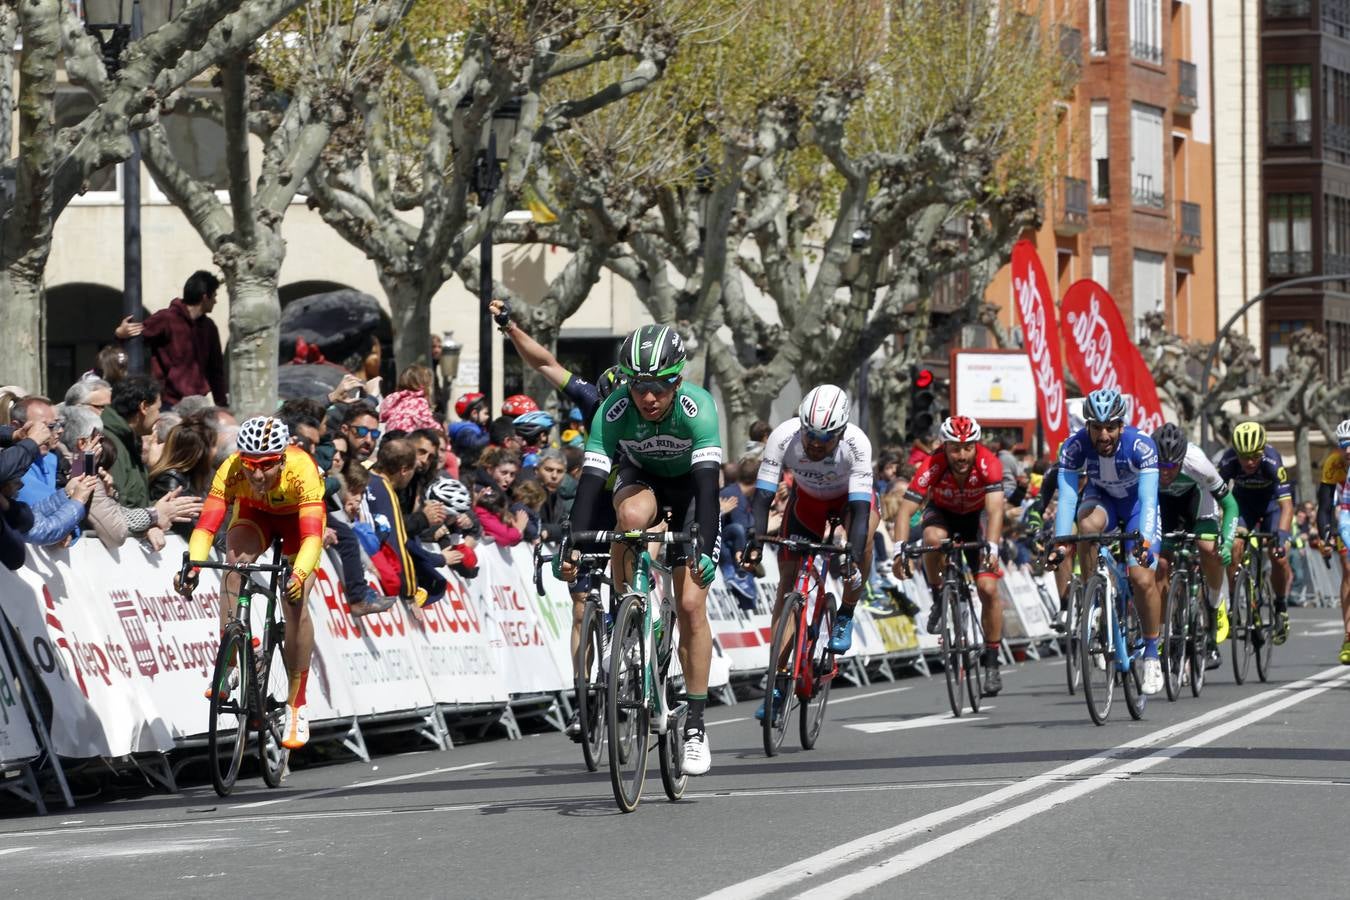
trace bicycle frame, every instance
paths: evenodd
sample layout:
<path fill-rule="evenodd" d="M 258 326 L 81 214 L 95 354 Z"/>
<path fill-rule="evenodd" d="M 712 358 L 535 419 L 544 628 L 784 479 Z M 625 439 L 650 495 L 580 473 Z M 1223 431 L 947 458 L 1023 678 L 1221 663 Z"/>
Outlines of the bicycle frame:
<path fill-rule="evenodd" d="M 1129 581 L 1128 564 L 1120 558 L 1125 554 L 1124 546 L 1126 542 L 1139 540 L 1141 536 L 1138 532 L 1118 532 L 1054 538 L 1056 544 L 1097 543 L 1096 573 L 1102 576 L 1108 588 L 1110 602 L 1105 605 L 1108 634 L 1112 637 L 1113 663 L 1117 671 L 1125 675 L 1130 669 L 1132 661 L 1142 658 L 1143 652 L 1142 646 L 1135 650 L 1129 648 L 1122 622 L 1126 618 L 1128 606 L 1133 600 L 1132 586 Z"/>
<path fill-rule="evenodd" d="M 827 567 L 830 557 L 847 553 L 848 548 L 828 542 L 818 543 L 789 539 L 763 538 L 764 542 L 775 544 L 799 556 L 793 591 L 802 597 L 803 601 L 795 612 L 797 620 L 793 674 L 796 686 L 795 693 L 799 698 L 808 699 L 814 696 L 817 683 L 830 681 L 838 672 L 838 658 L 833 656 L 831 671 L 823 676 L 814 672 L 814 666 L 810 664 L 814 642 L 820 639 L 819 628 L 825 612 Z M 788 651 L 786 647 L 773 649 L 779 655 L 775 665 L 781 665 L 781 656 Z M 832 536 L 836 523 L 832 523 L 826 538 Z M 810 620 L 808 624 L 808 608 L 810 612 Z"/>

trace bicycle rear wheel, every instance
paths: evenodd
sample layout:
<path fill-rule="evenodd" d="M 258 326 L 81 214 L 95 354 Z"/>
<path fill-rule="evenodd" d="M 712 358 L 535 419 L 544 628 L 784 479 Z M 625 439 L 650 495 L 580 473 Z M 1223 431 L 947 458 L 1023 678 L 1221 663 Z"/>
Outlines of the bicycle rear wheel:
<path fill-rule="evenodd" d="M 963 692 L 966 673 L 965 632 L 960 626 L 961 617 L 959 592 L 955 584 L 943 584 L 937 601 L 942 603 L 944 622 L 943 627 L 944 673 L 950 706 L 954 716 L 961 717 L 964 707 Z"/>
<path fill-rule="evenodd" d="M 765 687 L 764 712 L 762 723 L 763 746 L 767 757 L 776 755 L 790 726 L 792 712 L 797 702 L 796 693 L 797 680 L 796 669 L 800 636 L 797 632 L 798 621 L 805 601 L 801 593 L 793 592 L 786 596 L 777 622 L 774 629 Z"/>
<path fill-rule="evenodd" d="M 279 621 L 272 621 L 269 626 L 271 632 L 261 641 L 258 661 L 257 698 L 258 721 L 257 726 L 259 759 L 263 778 L 268 787 L 275 788 L 280 786 L 287 766 L 289 751 L 282 746 L 286 709 L 289 692 L 288 674 L 283 659 L 283 646 L 284 624 Z"/>
<path fill-rule="evenodd" d="M 1099 574 L 1090 576 L 1083 590 L 1079 634 L 1083 694 L 1092 720 L 1096 725 L 1103 725 L 1109 715 L 1116 680 L 1111 638 L 1109 632 L 1108 590 L 1104 579 Z"/>
<path fill-rule="evenodd" d="M 1186 640 L 1187 600 L 1189 593 L 1189 578 L 1185 571 L 1174 571 L 1164 599 L 1162 625 L 1159 646 L 1166 695 L 1169 701 L 1176 701 L 1181 695 L 1181 682 L 1187 654 Z"/>
<path fill-rule="evenodd" d="M 1260 589 L 1254 603 L 1253 622 L 1253 650 L 1259 679 L 1262 683 L 1269 681 L 1274 642 L 1273 640 L 1276 618 L 1273 602 L 1273 590 L 1270 584 L 1268 571 L 1263 571 L 1259 585 Z"/>
<path fill-rule="evenodd" d="M 1190 688 L 1193 697 L 1199 698 L 1204 685 L 1208 661 L 1209 616 L 1212 614 L 1202 592 L 1200 596 L 1191 596 L 1188 603 L 1189 617 L 1189 631 L 1187 639 L 1188 653 L 1188 663 L 1190 671 Z"/>
<path fill-rule="evenodd" d="M 983 695 L 984 660 L 985 646 L 980 617 L 971 598 L 968 594 L 961 604 L 964 618 L 963 629 L 966 635 L 966 689 L 972 713 L 980 712 Z"/>
<path fill-rule="evenodd" d="M 1126 706 L 1132 718 L 1138 720 L 1142 718 L 1149 697 L 1142 690 L 1143 643 L 1142 624 L 1134 603 L 1130 601 L 1125 606 L 1121 628 L 1127 653 L 1128 667 L 1121 675 Z"/>
<path fill-rule="evenodd" d="M 603 612 L 597 604 L 587 602 L 583 611 L 578 645 L 574 662 L 574 684 L 578 722 L 584 761 L 588 771 L 596 771 L 601 761 L 601 750 L 605 732 L 605 703 L 606 689 L 603 664 Z"/>
<path fill-rule="evenodd" d="M 1253 654 L 1250 593 L 1247 574 L 1244 569 L 1238 573 L 1232 593 L 1230 611 L 1230 639 L 1235 684 L 1241 685 L 1247 680 Z"/>
<path fill-rule="evenodd" d="M 249 709 L 252 699 L 253 683 L 248 646 L 248 637 L 243 625 L 236 621 L 227 625 L 221 641 L 210 685 L 214 687 L 209 709 L 208 749 L 213 787 L 219 796 L 224 797 L 231 793 L 240 771 L 249 733 Z M 238 684 L 230 687 L 227 674 L 232 666 L 237 672 Z"/>
<path fill-rule="evenodd" d="M 803 749 L 812 749 L 819 735 L 824 719 L 831 686 L 837 663 L 835 655 L 829 648 L 829 641 L 834 629 L 837 612 L 836 600 L 832 594 L 826 593 L 822 602 L 823 607 L 815 623 L 815 633 L 808 643 L 808 656 L 810 696 L 802 700 L 799 719 L 800 739 Z"/>
<path fill-rule="evenodd" d="M 1065 648 L 1066 678 L 1069 695 L 1075 694 L 1082 680 L 1079 625 L 1082 613 L 1083 586 L 1076 576 L 1070 583 L 1068 601 L 1066 607 L 1066 618 L 1064 644 Z"/>
<path fill-rule="evenodd" d="M 616 803 L 623 812 L 632 812 L 640 801 L 645 779 L 649 739 L 649 715 L 645 686 L 646 668 L 644 622 L 644 600 L 640 595 L 630 594 L 624 598 L 615 617 L 606 703 L 611 783 Z"/>

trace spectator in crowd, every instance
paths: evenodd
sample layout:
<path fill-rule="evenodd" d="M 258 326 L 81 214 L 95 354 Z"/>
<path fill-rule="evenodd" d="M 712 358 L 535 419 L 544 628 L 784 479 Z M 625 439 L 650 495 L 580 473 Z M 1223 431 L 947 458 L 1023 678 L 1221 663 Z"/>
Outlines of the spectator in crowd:
<path fill-rule="evenodd" d="M 1027 473 L 1012 451 L 1013 443 L 1007 436 L 991 433 L 988 445 L 998 456 L 1003 472 L 1003 492 L 1010 508 L 1018 508 L 1025 496 L 1028 482 Z"/>
<path fill-rule="evenodd" d="M 1311 580 L 1306 555 L 1302 552 L 1309 544 L 1309 540 L 1312 536 L 1312 527 L 1315 523 L 1315 516 L 1310 520 L 1306 511 L 1300 506 L 1296 512 L 1291 530 L 1290 550 L 1288 556 L 1292 572 L 1289 601 L 1290 605 L 1302 605 L 1304 594 L 1312 591 Z"/>
<path fill-rule="evenodd" d="M 142 438 L 142 453 L 147 469 L 153 469 L 161 457 L 170 432 L 181 422 L 183 417 L 177 411 L 161 413 L 150 433 Z"/>
<path fill-rule="evenodd" d="M 519 474 L 521 461 L 520 455 L 513 450 L 502 448 L 492 448 L 480 458 L 481 467 L 476 477 L 478 482 L 484 484 L 490 483 L 495 485 L 504 496 L 508 495 Z"/>
<path fill-rule="evenodd" d="M 41 452 L 41 445 L 48 443 L 50 432 L 45 422 L 35 420 L 26 426 L 0 425 L 0 468 L 0 559 L 8 569 L 16 570 L 22 567 L 26 559 L 25 536 L 35 523 L 34 515 L 29 505 L 18 499 L 23 477 L 36 461 Z"/>
<path fill-rule="evenodd" d="M 429 373 L 425 366 L 414 366 L 406 370 L 400 384 L 412 384 L 411 388 L 401 388 L 385 397 L 380 409 L 380 421 L 385 430 L 400 430 L 409 433 L 418 429 L 439 427 L 429 404 L 428 396 L 429 386 L 421 383 L 421 373 Z"/>
<path fill-rule="evenodd" d="M 507 495 L 493 483 L 476 485 L 473 491 L 474 501 L 474 512 L 482 528 L 484 538 L 490 539 L 500 546 L 510 547 L 520 543 L 523 539 L 523 531 L 528 524 L 528 514 L 522 509 L 514 513 L 509 512 L 509 501 Z"/>
<path fill-rule="evenodd" d="M 443 351 L 443 344 L 441 336 L 433 333 L 431 337 L 432 359 L 431 371 L 433 380 L 431 400 L 433 412 L 438 422 L 443 423 L 447 415 L 450 399 L 451 381 L 443 372 L 440 365 Z"/>
<path fill-rule="evenodd" d="M 153 502 L 142 508 L 133 508 L 119 505 L 110 473 L 114 463 L 115 447 L 102 433 L 102 418 L 91 409 L 76 405 L 63 409 L 61 439 L 71 456 L 74 469 L 82 469 L 86 452 L 94 454 L 94 473 L 98 476 L 91 499 L 88 521 L 95 529 L 101 541 L 110 548 L 122 544 L 128 535 L 145 539 L 156 552 L 165 546 L 165 532 L 171 528 L 181 535 L 189 535 L 201 508 L 203 498 L 209 485 L 210 471 L 204 473 L 204 487 L 195 495 L 176 485 L 152 497 Z"/>
<path fill-rule="evenodd" d="M 220 280 L 209 271 L 196 271 L 185 282 L 182 298 L 175 298 L 167 308 L 154 313 L 138 324 L 127 318 L 116 328 L 115 335 L 120 341 L 140 335 L 149 354 L 151 373 L 162 386 L 164 404 L 171 408 L 183 397 L 195 394 L 212 394 L 217 405 L 226 406 L 228 402 L 224 363 L 218 331 L 209 314 L 215 306 Z"/>
<path fill-rule="evenodd" d="M 584 459 L 585 455 L 583 447 L 574 447 L 571 446 L 563 448 L 563 454 L 566 465 L 566 475 L 574 481 L 579 481 L 584 463 Z"/>
<path fill-rule="evenodd" d="M 541 535 L 540 511 L 548 498 L 548 492 L 534 480 L 516 482 L 511 491 L 512 502 L 511 507 L 512 511 L 523 510 L 527 517 L 526 525 L 522 532 L 523 539 L 527 542 L 533 543 L 538 541 Z"/>
<path fill-rule="evenodd" d="M 572 407 L 568 412 L 566 420 L 560 431 L 560 443 L 564 445 L 573 445 L 583 448 L 587 437 L 588 423 L 579 407 Z"/>
<path fill-rule="evenodd" d="M 413 432 L 414 437 L 424 438 L 430 441 L 435 448 L 434 453 L 433 471 L 438 477 L 443 474 L 447 474 L 456 479 L 460 476 L 460 462 L 449 446 L 448 438 L 445 432 L 440 426 L 432 428 L 421 428 Z"/>
<path fill-rule="evenodd" d="M 9 423 L 12 418 L 12 411 L 14 404 L 24 396 L 24 393 L 14 388 L 7 387 L 0 390 L 0 422 Z"/>
<path fill-rule="evenodd" d="M 720 563 L 725 583 L 735 592 L 745 608 L 753 608 L 757 592 L 753 574 L 740 570 L 737 564 L 746 545 L 749 533 L 753 528 L 752 502 L 760 461 L 759 456 L 744 456 L 737 463 L 736 479 L 720 491 L 722 543 Z"/>
<path fill-rule="evenodd" d="M 421 393 L 426 400 L 430 409 L 433 402 L 434 375 L 430 368 L 421 364 L 414 364 L 405 368 L 399 375 L 397 386 L 397 391 L 412 391 Z"/>
<path fill-rule="evenodd" d="M 895 477 L 901 461 L 900 455 L 892 448 L 887 447 L 882 449 L 877 458 L 874 469 L 874 488 L 878 497 L 885 496 L 890 483 Z"/>
<path fill-rule="evenodd" d="M 429 486 L 426 498 L 428 502 L 434 501 L 446 508 L 447 514 L 445 522 L 423 535 L 424 539 L 435 543 L 439 546 L 446 565 L 465 579 L 473 579 L 478 573 L 478 564 L 474 547 L 481 530 L 472 515 L 472 501 L 468 489 L 458 480 L 443 476 Z"/>
<path fill-rule="evenodd" d="M 936 431 L 930 429 L 927 433 L 915 436 L 908 453 L 907 462 L 916 472 L 922 469 L 938 446 Z"/>
<path fill-rule="evenodd" d="M 742 456 L 762 456 L 766 442 L 772 431 L 772 426 L 767 421 L 760 419 L 751 423 L 748 432 L 748 439 L 743 448 Z"/>
<path fill-rule="evenodd" d="M 183 418 L 191 415 L 199 416 L 212 430 L 215 436 L 213 441 L 211 458 L 217 467 L 225 461 L 236 449 L 236 438 L 239 425 L 238 420 L 230 410 L 213 404 L 209 397 L 199 395 L 183 398 L 177 405 L 174 411 Z"/>
<path fill-rule="evenodd" d="M 88 373 L 102 378 L 110 384 L 114 384 L 124 378 L 128 374 L 128 356 L 125 350 L 118 344 L 108 344 L 101 348 L 95 359 L 95 367 Z"/>
<path fill-rule="evenodd" d="M 489 427 L 489 436 L 490 442 L 487 449 L 494 448 L 503 448 L 519 452 L 523 450 L 524 442 L 516 432 L 514 416 L 504 415 L 492 421 Z"/>
<path fill-rule="evenodd" d="M 377 518 L 384 515 L 390 524 L 390 533 L 387 545 L 393 552 L 384 551 L 386 567 L 392 558 L 396 558 L 402 577 L 403 592 L 398 595 L 420 606 L 438 601 L 443 597 L 446 585 L 444 577 L 437 570 L 444 562 L 442 556 L 423 547 L 416 533 L 409 531 L 398 496 L 417 475 L 417 452 L 409 440 L 395 439 L 381 442 L 366 493 L 366 503 L 371 513 Z"/>
<path fill-rule="evenodd" d="M 79 538 L 81 524 L 86 516 L 97 478 L 88 474 L 68 479 L 64 491 L 57 486 L 57 475 L 60 457 L 56 451 L 62 432 L 62 426 L 50 401 L 43 396 L 31 395 L 17 401 L 11 411 L 12 421 L 21 426 L 33 422 L 45 425 L 48 438 L 38 445 L 39 453 L 24 475 L 17 498 L 31 507 L 35 520 L 25 537 L 28 543 L 40 545 L 68 545 Z"/>
<path fill-rule="evenodd" d="M 346 439 L 349 447 L 348 466 L 365 464 L 375 452 L 376 445 L 381 436 L 380 424 L 376 415 L 369 407 L 359 404 L 353 404 L 346 409 L 340 432 Z"/>
<path fill-rule="evenodd" d="M 149 506 L 148 472 L 142 453 L 142 439 L 152 431 L 160 415 L 161 407 L 160 388 L 154 380 L 146 376 L 128 376 L 114 385 L 111 404 L 102 414 L 105 435 L 113 445 L 116 456 L 111 473 L 120 502 L 125 506 L 143 508 Z"/>
<path fill-rule="evenodd" d="M 169 431 L 162 453 L 147 473 L 150 500 L 157 501 L 170 494 L 184 498 L 196 498 L 199 502 L 206 497 L 216 468 L 213 464 L 211 450 L 214 433 L 201 417 L 193 416 L 180 422 Z M 191 521 L 173 523 L 171 530 L 185 540 L 190 538 L 194 526 Z"/>
<path fill-rule="evenodd" d="M 109 382 L 91 373 L 86 373 L 67 390 L 63 401 L 66 406 L 79 405 L 88 406 L 100 414 L 111 404 L 111 386 Z"/>
<path fill-rule="evenodd" d="M 383 362 L 381 345 L 377 335 L 371 334 L 365 347 L 350 356 L 343 362 L 343 367 L 356 376 L 362 383 L 364 394 L 378 405 L 382 395 L 380 370 Z"/>
<path fill-rule="evenodd" d="M 564 453 L 554 447 L 541 451 L 536 469 L 537 482 L 546 491 L 546 497 L 539 511 L 541 526 L 541 535 L 545 540 L 556 538 L 562 523 L 568 519 L 576 491 L 577 484 L 575 479 L 568 475 Z"/>
<path fill-rule="evenodd" d="M 451 424 L 448 428 L 448 432 L 454 453 L 460 460 L 462 466 L 471 468 L 476 465 L 480 454 L 490 441 L 488 427 L 491 417 L 487 399 L 483 393 L 471 392 L 459 397 L 455 404 L 455 412 L 460 420 Z"/>
<path fill-rule="evenodd" d="M 435 439 L 427 434 L 427 430 L 418 430 L 408 435 L 406 439 L 414 449 L 416 456 L 416 468 L 413 477 L 398 494 L 409 533 L 416 535 L 443 523 L 446 515 L 445 507 L 434 499 L 425 498 L 427 488 L 440 477 L 437 456 L 437 445 Z"/>
<path fill-rule="evenodd" d="M 539 451 L 548 446 L 551 432 L 554 422 L 552 416 L 542 411 L 536 411 L 518 416 L 513 423 L 515 433 L 521 442 L 522 468 L 526 473 L 526 477 L 533 478 L 533 470 L 537 466 Z"/>

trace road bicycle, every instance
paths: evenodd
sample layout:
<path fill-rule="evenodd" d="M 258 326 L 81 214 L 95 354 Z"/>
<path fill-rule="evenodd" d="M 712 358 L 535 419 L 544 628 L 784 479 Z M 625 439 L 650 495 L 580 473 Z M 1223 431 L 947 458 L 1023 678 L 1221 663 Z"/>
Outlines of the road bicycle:
<path fill-rule="evenodd" d="M 940 637 L 944 661 L 944 672 L 949 702 L 954 716 L 961 717 L 964 706 L 962 696 L 963 684 L 972 712 L 979 713 L 983 696 L 983 663 L 984 641 L 979 611 L 975 604 L 975 594 L 965 554 L 967 550 L 986 551 L 986 543 L 946 539 L 935 545 L 925 545 L 905 550 L 906 557 L 916 560 L 928 553 L 942 553 L 945 559 L 939 590 L 933 601 L 942 607 L 942 631 Z"/>
<path fill-rule="evenodd" d="M 579 572 L 578 582 L 588 578 L 590 587 L 586 593 L 580 625 L 579 638 L 573 657 L 574 687 L 579 736 L 587 771 L 597 771 L 602 757 L 601 753 L 605 736 L 605 715 L 607 691 L 604 653 L 608 650 L 613 610 L 602 603 L 601 586 L 611 584 L 604 571 L 610 560 L 608 551 L 595 553 L 581 553 L 575 559 Z M 542 567 L 552 561 L 554 556 L 543 554 L 542 543 L 536 546 L 534 556 L 535 587 L 541 596 L 545 593 L 542 577 Z M 567 544 L 571 525 L 563 523 L 563 543 Z"/>
<path fill-rule="evenodd" d="M 1207 664 L 1210 608 L 1204 599 L 1205 579 L 1196 542 L 1199 538 L 1196 534 L 1179 531 L 1165 534 L 1163 539 L 1174 543 L 1172 571 L 1164 602 L 1159 647 L 1166 694 L 1170 702 L 1180 697 L 1183 682 L 1188 681 L 1192 697 L 1199 697 L 1203 688 Z"/>
<path fill-rule="evenodd" d="M 847 555 L 848 549 L 827 541 L 838 522 L 831 522 L 825 544 L 794 539 L 765 537 L 761 541 L 800 556 L 793 590 L 784 597 L 770 648 L 769 673 L 765 686 L 765 705 L 762 728 L 766 756 L 776 755 L 788 730 L 794 709 L 800 706 L 799 735 L 803 749 L 813 749 L 821 729 L 832 682 L 838 671 L 836 656 L 828 647 L 837 617 L 836 597 L 825 589 L 830 559 Z"/>
<path fill-rule="evenodd" d="M 1238 572 L 1234 579 L 1230 615 L 1230 636 L 1235 683 L 1241 684 L 1248 679 L 1252 658 L 1256 660 L 1258 677 L 1261 682 L 1268 682 L 1273 648 L 1273 631 L 1276 619 L 1265 543 L 1276 538 L 1272 532 L 1239 532 L 1238 538 L 1244 540 L 1244 549 Z"/>
<path fill-rule="evenodd" d="M 698 543 L 696 525 L 689 532 L 649 531 L 586 531 L 572 533 L 558 551 L 569 556 L 572 544 L 598 543 L 622 544 L 633 558 L 633 575 L 621 591 L 613 621 L 606 701 L 606 714 L 611 782 L 616 803 L 623 812 L 631 812 L 638 807 L 644 787 L 651 736 L 656 738 L 663 788 L 672 803 L 682 798 L 689 778 L 682 770 L 687 703 L 676 700 L 668 680 L 676 616 L 672 569 L 652 558 L 648 544 Z M 673 587 L 663 591 L 655 575 L 665 575 Z"/>
<path fill-rule="evenodd" d="M 1147 699 L 1142 690 L 1142 662 L 1144 645 L 1141 622 L 1134 604 L 1127 569 L 1125 543 L 1140 540 L 1140 533 L 1133 531 L 1053 538 L 1056 545 L 1097 544 L 1096 566 L 1084 582 L 1080 573 L 1073 575 L 1073 581 L 1082 583 L 1069 589 L 1081 591 L 1078 628 L 1080 663 L 1084 696 L 1092 721 L 1102 726 L 1109 715 L 1116 683 L 1121 682 L 1128 712 L 1136 720 L 1142 717 Z"/>
<path fill-rule="evenodd" d="M 273 564 L 194 562 L 185 551 L 179 581 L 186 580 L 191 569 L 210 569 L 239 575 L 240 585 L 235 610 L 224 626 L 211 680 L 208 732 L 208 749 L 213 787 L 222 798 L 229 795 L 237 782 L 251 731 L 256 737 L 256 749 L 264 782 L 273 789 L 281 785 L 289 755 L 282 743 L 289 683 L 283 657 L 284 624 L 277 616 L 279 590 L 290 583 L 291 565 L 276 545 Z M 259 633 L 255 635 L 250 613 L 255 597 L 266 599 L 265 613 Z M 252 579 L 254 575 L 270 576 L 266 588 Z"/>
<path fill-rule="evenodd" d="M 1065 662 L 1067 687 L 1069 695 L 1075 695 L 1082 681 L 1079 623 L 1081 616 L 1082 592 L 1082 580 L 1076 577 L 1071 579 L 1066 590 L 1068 596 L 1063 609 L 1063 622 L 1059 619 L 1061 610 L 1053 604 L 1045 587 L 1037 580 L 1036 584 L 1044 605 L 1049 609 L 1053 628 L 1062 636 L 1060 640 Z M 1052 534 L 1048 527 L 1041 531 L 1035 543 L 1037 557 L 1045 559 L 1045 548 L 1049 546 Z M 1044 570 L 1053 577 L 1056 568 L 1047 562 Z M 1075 555 L 1072 566 L 1075 577 L 1079 573 L 1078 561 Z"/>

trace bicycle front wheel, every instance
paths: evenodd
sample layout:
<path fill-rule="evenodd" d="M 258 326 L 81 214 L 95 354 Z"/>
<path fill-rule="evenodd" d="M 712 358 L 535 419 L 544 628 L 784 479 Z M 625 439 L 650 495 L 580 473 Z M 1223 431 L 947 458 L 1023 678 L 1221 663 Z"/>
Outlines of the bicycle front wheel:
<path fill-rule="evenodd" d="M 1070 583 L 1068 601 L 1066 607 L 1065 635 L 1064 640 L 1067 688 L 1070 695 L 1075 694 L 1082 679 L 1079 626 L 1082 613 L 1083 586 L 1076 576 Z"/>
<path fill-rule="evenodd" d="M 1250 592 L 1245 570 L 1238 573 L 1232 594 L 1230 612 L 1230 642 L 1232 649 L 1232 658 L 1235 683 L 1241 685 L 1248 679 L 1253 649 L 1253 634 Z"/>
<path fill-rule="evenodd" d="M 688 784 L 688 776 L 682 771 L 683 751 L 683 716 L 671 717 L 665 732 L 659 736 L 658 756 L 663 787 L 670 802 L 677 802 L 682 798 Z M 675 692 L 673 688 L 667 688 L 667 708 L 674 708 L 676 704 Z"/>
<path fill-rule="evenodd" d="M 211 681 L 212 693 L 209 710 L 208 749 L 213 787 L 219 796 L 226 797 L 231 793 L 240 771 L 249 733 L 249 710 L 253 687 L 248 637 L 243 625 L 235 620 L 227 626 L 222 637 Z M 237 684 L 230 684 L 232 668 L 236 674 Z"/>
<path fill-rule="evenodd" d="M 603 613 L 598 605 L 589 602 L 585 605 L 580 628 L 580 637 L 574 662 L 574 684 L 579 728 L 584 761 L 588 771 L 596 771 L 601 761 L 601 750 L 605 732 L 605 702 L 606 690 L 603 665 Z"/>
<path fill-rule="evenodd" d="M 954 716 L 961 717 L 964 707 L 963 691 L 966 677 L 966 635 L 961 625 L 960 595 L 956 584 L 944 584 L 938 596 L 944 611 L 943 639 L 944 659 L 944 672 L 949 702 Z"/>
<path fill-rule="evenodd" d="M 1092 720 L 1096 725 L 1103 725 L 1109 714 L 1115 686 L 1115 669 L 1108 608 L 1109 594 L 1106 583 L 1102 576 L 1095 574 L 1088 579 L 1083 591 L 1079 635 L 1079 643 L 1084 697 Z"/>
<path fill-rule="evenodd" d="M 808 642 L 808 652 L 805 664 L 810 668 L 806 683 L 810 694 L 802 701 L 799 719 L 801 744 L 804 749 L 813 749 L 823 724 L 831 686 L 837 663 L 835 655 L 829 648 L 830 637 L 833 633 L 837 614 L 836 600 L 833 595 L 826 593 L 822 602 L 823 607 L 814 626 L 814 633 Z"/>
<path fill-rule="evenodd" d="M 1199 597 L 1192 596 L 1189 600 L 1190 619 L 1188 639 L 1188 649 L 1190 676 L 1190 688 L 1193 697 L 1199 698 L 1204 685 L 1208 661 L 1209 616 L 1212 614 L 1203 595 Z"/>
<path fill-rule="evenodd" d="M 1120 624 L 1122 636 L 1125 642 L 1127 668 L 1121 675 L 1126 706 L 1132 718 L 1136 720 L 1141 719 L 1148 699 L 1142 690 L 1143 644 L 1142 624 L 1134 603 L 1130 602 L 1125 605 L 1123 620 Z"/>
<path fill-rule="evenodd" d="M 1159 646 L 1166 695 L 1169 701 L 1176 701 L 1181 695 L 1181 678 L 1186 659 L 1186 622 L 1189 585 L 1187 576 L 1182 572 L 1175 572 L 1165 595 Z"/>
<path fill-rule="evenodd" d="M 798 627 L 801 610 L 805 602 L 801 593 L 793 592 L 785 597 L 773 634 L 765 686 L 764 713 L 762 724 L 763 745 L 767 757 L 776 755 L 790 726 L 792 712 L 797 702 L 796 694 L 799 641 Z"/>
<path fill-rule="evenodd" d="M 273 620 L 269 626 L 271 632 L 261 644 L 258 660 L 257 697 L 257 716 L 258 754 L 264 782 L 271 788 L 279 787 L 285 774 L 289 753 L 282 745 L 289 688 L 288 676 L 283 657 L 283 645 L 284 623 Z"/>
<path fill-rule="evenodd" d="M 1273 590 L 1270 584 L 1268 572 L 1263 572 L 1258 595 L 1255 599 L 1252 626 L 1254 632 L 1253 649 L 1259 680 L 1264 683 L 1269 681 L 1274 642 L 1273 638 L 1276 622 L 1276 615 L 1273 603 Z"/>
<path fill-rule="evenodd" d="M 644 601 L 640 595 L 630 594 L 622 601 L 614 622 L 606 704 L 611 782 L 616 803 L 623 812 L 632 812 L 640 801 L 645 779 L 648 749 L 649 713 L 646 694 L 647 660 L 645 656 Z"/>
<path fill-rule="evenodd" d="M 963 618 L 962 626 L 966 637 L 966 688 L 972 713 L 980 712 L 983 694 L 984 662 L 985 644 L 980 618 L 971 599 L 967 596 L 961 603 Z"/>

